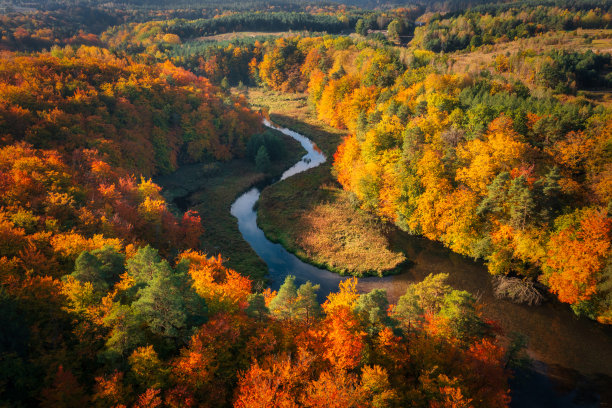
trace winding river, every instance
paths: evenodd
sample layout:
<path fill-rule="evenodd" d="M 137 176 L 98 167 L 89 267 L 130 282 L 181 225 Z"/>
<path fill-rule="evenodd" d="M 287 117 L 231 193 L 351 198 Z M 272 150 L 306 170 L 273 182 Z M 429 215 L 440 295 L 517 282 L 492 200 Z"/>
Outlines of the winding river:
<path fill-rule="evenodd" d="M 458 289 L 467 290 L 476 295 L 483 306 L 485 316 L 498 322 L 506 333 L 519 332 L 528 337 L 528 352 L 534 363 L 534 370 L 522 372 L 512 382 L 512 407 L 586 407 L 609 406 L 612 402 L 612 328 L 575 316 L 567 306 L 552 299 L 540 307 L 528 307 L 497 299 L 493 295 L 489 275 L 482 264 L 451 252 L 437 243 L 395 230 L 389 238 L 394 247 L 402 249 L 413 264 L 397 275 L 380 278 L 376 277 L 360 278 L 358 285 L 359 292 L 367 292 L 375 288 L 386 289 L 391 302 L 397 301 L 409 284 L 420 281 L 430 273 L 449 273 L 448 283 Z M 260 195 L 260 188 L 254 187 L 236 199 L 231 208 L 231 214 L 237 218 L 239 229 L 244 238 L 269 268 L 270 286 L 275 290 L 279 288 L 287 275 L 295 275 L 297 285 L 309 281 L 320 285 L 319 296 L 322 301 L 329 293 L 337 290 L 339 282 L 347 278 L 303 262 L 279 244 L 269 241 L 257 224 L 256 205 Z M 308 153 L 281 176 L 282 180 L 324 163 L 326 158 L 313 142 L 304 136 L 289 129 L 278 127 L 266 121 L 265 125 L 297 140 Z"/>
<path fill-rule="evenodd" d="M 276 290 L 283 282 L 286 276 L 290 274 L 296 276 L 296 283 L 301 284 L 308 280 L 321 286 L 319 293 L 320 300 L 324 299 L 328 293 L 337 289 L 339 283 L 343 278 L 338 275 L 303 262 L 285 249 L 282 245 L 269 241 L 257 224 L 257 214 L 255 207 L 261 193 L 259 187 L 254 187 L 242 195 L 232 204 L 231 213 L 238 221 L 238 227 L 243 237 L 251 246 L 261 259 L 265 261 L 268 266 L 271 287 Z M 326 158 L 313 142 L 304 136 L 291 130 L 274 126 L 269 121 L 264 121 L 265 125 L 281 132 L 298 141 L 307 152 L 300 161 L 283 173 L 279 180 L 283 180 L 294 175 L 315 167 L 325 162 Z"/>

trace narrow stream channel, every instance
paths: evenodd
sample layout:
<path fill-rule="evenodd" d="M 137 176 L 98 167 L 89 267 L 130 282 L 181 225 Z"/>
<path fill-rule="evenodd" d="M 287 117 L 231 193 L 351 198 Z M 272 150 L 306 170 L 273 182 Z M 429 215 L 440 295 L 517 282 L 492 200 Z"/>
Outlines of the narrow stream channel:
<path fill-rule="evenodd" d="M 269 271 L 270 284 L 273 289 L 277 290 L 288 274 L 296 275 L 296 283 L 301 284 L 309 280 L 314 283 L 322 285 L 318 297 L 323 301 L 329 293 L 337 289 L 339 283 L 343 278 L 338 275 L 306 263 L 287 251 L 282 245 L 269 241 L 257 224 L 257 213 L 254 208 L 261 194 L 259 188 L 255 187 L 239 197 L 232 205 L 231 214 L 238 219 L 238 226 L 241 234 L 259 256 L 268 265 Z M 299 173 L 315 167 L 325 162 L 326 158 L 320 150 L 306 137 L 288 129 L 274 127 L 269 121 L 264 121 L 265 125 L 281 132 L 297 140 L 307 152 L 300 161 L 282 174 L 280 181 Z"/>
<path fill-rule="evenodd" d="M 485 316 L 499 322 L 505 333 L 518 332 L 525 334 L 529 340 L 528 353 L 534 361 L 534 369 L 518 373 L 512 384 L 512 407 L 603 407 L 612 405 L 612 329 L 588 320 L 575 317 L 568 306 L 552 300 L 539 307 L 528 307 L 497 299 L 493 295 L 489 276 L 484 266 L 472 260 L 453 253 L 437 243 L 397 231 L 390 236 L 395 247 L 400 247 L 414 264 L 400 274 L 381 278 L 371 277 L 359 279 L 358 290 L 365 293 L 375 288 L 386 289 L 391 302 L 395 302 L 405 292 L 408 285 L 420 281 L 430 273 L 449 273 L 449 282 L 453 287 L 469 291 L 477 296 L 482 304 Z M 308 281 L 320 285 L 319 300 L 324 300 L 329 293 L 337 290 L 339 282 L 347 278 L 303 262 L 279 244 L 269 241 L 257 224 L 257 213 L 255 208 L 261 192 L 259 188 L 254 187 L 236 199 L 231 208 L 231 214 L 237 218 L 239 230 L 244 238 L 269 268 L 270 286 L 277 291 L 287 275 L 295 275 L 297 285 Z M 282 180 L 324 163 L 326 158 L 313 142 L 304 136 L 289 129 L 277 127 L 265 120 L 264 124 L 297 140 L 308 153 L 281 176 Z"/>

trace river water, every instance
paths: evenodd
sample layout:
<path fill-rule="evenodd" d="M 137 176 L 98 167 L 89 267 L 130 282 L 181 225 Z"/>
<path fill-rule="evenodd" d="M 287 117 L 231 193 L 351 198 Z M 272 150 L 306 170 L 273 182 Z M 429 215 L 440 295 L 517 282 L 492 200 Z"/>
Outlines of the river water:
<path fill-rule="evenodd" d="M 402 249 L 413 264 L 399 274 L 385 277 L 369 277 L 359 279 L 358 290 L 365 293 L 375 288 L 385 289 L 392 303 L 405 293 L 408 285 L 420 281 L 430 273 L 449 273 L 448 283 L 457 289 L 468 290 L 479 298 L 485 316 L 498 322 L 506 333 L 517 332 L 523 333 L 529 340 L 528 353 L 534 362 L 533 369 L 518 373 L 512 384 L 512 407 L 585 407 L 612 406 L 612 329 L 588 320 L 576 318 L 567 306 L 552 300 L 539 307 L 528 307 L 497 299 L 493 295 L 488 272 L 482 264 L 451 252 L 437 243 L 396 231 L 389 236 L 393 246 Z M 236 199 L 231 208 L 231 214 L 237 218 L 240 232 L 258 255 L 269 267 L 270 286 L 277 291 L 287 275 L 294 275 L 298 285 L 307 281 L 320 285 L 319 300 L 324 300 L 329 293 L 337 290 L 339 282 L 346 278 L 302 261 L 279 244 L 269 241 L 257 224 L 256 204 L 260 195 L 260 188 L 254 187 Z M 304 136 L 289 129 L 277 127 L 266 121 L 265 125 L 273 128 L 298 141 L 308 153 L 303 158 L 281 176 L 282 180 L 324 163 L 326 158 L 313 142 Z"/>

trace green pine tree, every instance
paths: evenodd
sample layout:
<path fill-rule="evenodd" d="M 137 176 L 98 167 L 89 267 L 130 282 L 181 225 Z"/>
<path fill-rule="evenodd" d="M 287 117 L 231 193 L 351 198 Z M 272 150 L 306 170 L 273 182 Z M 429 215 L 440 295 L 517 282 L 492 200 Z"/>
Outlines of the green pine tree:
<path fill-rule="evenodd" d="M 290 275 L 286 277 L 285 281 L 274 298 L 269 304 L 269 308 L 272 314 L 282 319 L 289 319 L 295 317 L 296 303 L 298 296 L 297 289 L 295 285 L 295 276 Z"/>
<path fill-rule="evenodd" d="M 256 168 L 262 172 L 268 172 L 271 164 L 269 155 L 267 150 L 265 146 L 262 145 L 258 150 L 255 159 Z"/>
<path fill-rule="evenodd" d="M 320 285 L 314 285 L 309 281 L 300 286 L 297 292 L 298 296 L 296 303 L 296 311 L 299 317 L 308 324 L 314 320 L 320 318 L 322 311 L 321 305 L 319 303 L 317 297 L 317 292 L 320 288 Z"/>
<path fill-rule="evenodd" d="M 270 311 L 266 305 L 264 296 L 260 293 L 257 293 L 249 295 L 248 300 L 248 305 L 246 309 L 246 313 L 250 316 L 256 318 L 261 321 L 270 314 Z"/>

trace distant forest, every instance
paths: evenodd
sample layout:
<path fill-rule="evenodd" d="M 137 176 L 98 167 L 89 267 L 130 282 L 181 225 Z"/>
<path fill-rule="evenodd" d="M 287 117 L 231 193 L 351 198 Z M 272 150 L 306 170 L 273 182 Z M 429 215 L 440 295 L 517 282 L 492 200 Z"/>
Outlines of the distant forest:
<path fill-rule="evenodd" d="M 210 8 L 221 9 L 230 9 L 236 11 L 257 10 L 271 7 L 284 10 L 295 10 L 302 9 L 306 4 L 319 6 L 337 4 L 371 9 L 378 8 L 388 9 L 398 7 L 423 6 L 433 10 L 446 11 L 456 11 L 484 5 L 490 5 L 499 6 L 499 2 L 488 0 L 443 0 L 437 1 L 409 0 L 405 1 L 399 0 L 353 0 L 343 1 L 335 0 L 319 1 L 315 0 L 306 2 L 297 0 L 252 0 L 242 1 L 234 0 L 221 3 L 213 0 L 177 0 L 173 1 L 155 0 L 117 0 L 113 1 L 91 0 L 43 0 L 39 1 L 23 0 L 10 0 L 4 3 L 20 7 L 51 9 L 66 6 L 84 5 L 92 7 L 106 7 L 110 8 L 125 7 L 136 7 L 148 9 L 175 9 L 179 8 L 202 9 Z M 548 6 L 554 3 L 554 5 L 584 3 L 581 1 L 570 1 L 562 0 L 546 2 Z M 515 5 L 521 2 L 506 2 Z"/>

